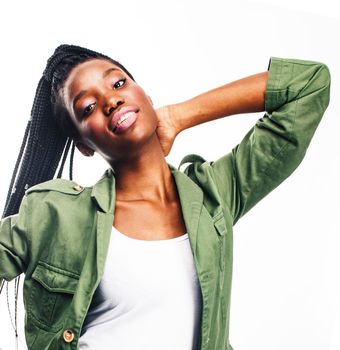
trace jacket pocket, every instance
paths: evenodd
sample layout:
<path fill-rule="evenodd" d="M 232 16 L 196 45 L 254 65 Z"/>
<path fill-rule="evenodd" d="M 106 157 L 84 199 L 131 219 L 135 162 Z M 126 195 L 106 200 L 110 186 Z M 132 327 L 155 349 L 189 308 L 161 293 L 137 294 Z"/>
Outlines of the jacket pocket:
<path fill-rule="evenodd" d="M 53 266 L 45 262 L 39 261 L 37 266 L 32 275 L 32 287 L 30 291 L 27 311 L 28 309 L 28 316 L 31 316 L 42 329 L 58 330 L 71 303 L 75 292 L 77 288 L 79 279 L 79 275 Z"/>

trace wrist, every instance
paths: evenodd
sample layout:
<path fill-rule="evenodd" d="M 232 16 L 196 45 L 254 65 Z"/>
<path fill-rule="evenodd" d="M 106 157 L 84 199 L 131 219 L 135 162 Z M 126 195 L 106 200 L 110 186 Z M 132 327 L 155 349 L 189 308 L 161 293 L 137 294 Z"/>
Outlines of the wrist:
<path fill-rule="evenodd" d="M 185 123 L 186 119 L 187 116 L 183 106 L 183 103 L 177 103 L 168 106 L 169 108 L 169 114 L 174 126 L 177 135 L 184 130 L 188 128 L 187 127 Z"/>

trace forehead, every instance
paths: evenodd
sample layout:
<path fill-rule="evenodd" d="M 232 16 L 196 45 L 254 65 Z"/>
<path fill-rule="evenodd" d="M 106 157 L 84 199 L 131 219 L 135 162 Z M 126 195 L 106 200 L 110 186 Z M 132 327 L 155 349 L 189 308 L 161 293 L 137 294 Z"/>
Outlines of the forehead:
<path fill-rule="evenodd" d="M 119 67 L 107 60 L 101 59 L 91 59 L 80 64 L 73 68 L 65 82 L 64 87 L 64 95 L 68 101 L 72 100 L 77 93 L 81 90 L 85 90 L 92 85 L 96 84 L 99 80 L 103 79 L 103 73 L 109 69 L 112 68 L 116 69 L 121 72 L 123 71 Z"/>

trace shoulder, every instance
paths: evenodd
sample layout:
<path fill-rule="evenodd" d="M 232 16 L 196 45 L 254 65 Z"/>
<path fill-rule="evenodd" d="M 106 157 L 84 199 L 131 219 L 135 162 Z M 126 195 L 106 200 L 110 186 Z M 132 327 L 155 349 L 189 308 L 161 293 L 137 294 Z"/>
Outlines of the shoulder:
<path fill-rule="evenodd" d="M 34 193 L 35 193 L 58 192 L 63 194 L 72 195 L 78 195 L 86 190 L 87 188 L 82 186 L 77 183 L 76 182 L 64 179 L 51 179 L 53 180 L 46 181 L 33 186 L 26 190 L 25 193 L 26 196 L 30 195 Z"/>
<path fill-rule="evenodd" d="M 178 167 L 178 171 L 179 170 L 183 164 L 190 163 L 184 170 L 183 172 L 187 175 L 192 174 L 192 172 L 197 172 L 197 170 L 203 166 L 203 168 L 207 168 L 206 167 L 211 164 L 201 156 L 197 154 L 189 154 L 182 158 Z"/>
<path fill-rule="evenodd" d="M 91 195 L 92 187 L 85 187 L 78 184 L 76 182 L 64 179 L 55 179 L 37 184 L 26 190 L 24 198 L 27 203 L 27 207 L 32 216 L 36 215 L 37 217 L 60 214 L 64 216 L 71 215 L 70 212 L 74 216 L 78 209 L 83 209 L 91 205 Z"/>
<path fill-rule="evenodd" d="M 211 191 L 212 192 L 216 192 L 216 186 L 215 179 L 212 173 L 211 168 L 213 161 L 209 161 L 205 159 L 201 156 L 197 154 L 188 154 L 182 159 L 178 167 L 178 170 L 186 175 L 200 187 L 203 191 L 207 192 Z M 180 169 L 182 165 L 188 163 L 184 170 Z"/>

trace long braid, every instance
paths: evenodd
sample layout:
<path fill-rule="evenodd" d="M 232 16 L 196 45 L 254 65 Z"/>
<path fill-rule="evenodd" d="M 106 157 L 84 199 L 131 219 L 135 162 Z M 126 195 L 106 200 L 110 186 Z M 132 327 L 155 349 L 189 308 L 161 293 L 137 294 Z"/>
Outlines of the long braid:
<path fill-rule="evenodd" d="M 71 122 L 69 116 L 64 113 L 58 104 L 58 94 L 70 72 L 75 66 L 90 59 L 97 58 L 105 59 L 110 61 L 121 68 L 134 80 L 133 76 L 118 62 L 103 54 L 88 49 L 73 45 L 64 45 L 59 46 L 48 60 L 47 65 L 38 84 L 31 112 L 31 119 L 28 124 L 25 137 L 22 144 L 12 178 L 12 182 L 7 195 L 3 217 L 17 213 L 25 190 L 34 185 L 49 180 L 53 178 L 59 165 L 60 159 L 64 153 L 63 161 L 57 175 L 61 174 L 68 151 L 69 147 L 65 150 L 68 139 L 74 136 L 74 127 Z"/>
<path fill-rule="evenodd" d="M 65 164 L 69 149 L 72 142 L 73 141 L 69 138 L 68 138 L 64 151 L 62 160 L 60 164 L 59 170 L 57 176 L 57 178 L 61 178 L 62 176 L 63 169 Z M 72 180 L 71 178 L 70 176 L 70 180 Z"/>
<path fill-rule="evenodd" d="M 27 143 L 28 134 L 30 129 L 31 120 L 29 120 L 26 127 L 24 136 L 23 140 L 19 153 L 15 166 L 10 184 L 9 189 L 6 200 L 6 203 L 10 202 L 9 201 L 9 199 L 12 193 L 14 182 L 15 182 L 18 169 L 24 151 Z"/>
<path fill-rule="evenodd" d="M 70 180 L 73 180 L 73 162 L 74 158 L 75 144 L 76 143 L 72 142 L 71 152 L 70 159 L 69 172 L 69 176 Z"/>
<path fill-rule="evenodd" d="M 28 138 L 20 168 L 15 185 L 9 194 L 9 199 L 5 207 L 4 216 L 11 215 L 17 213 L 19 207 L 23 196 L 26 189 L 36 184 L 53 178 L 56 169 L 67 139 L 63 132 L 58 126 L 55 120 L 52 116 L 52 107 L 50 101 L 50 95 L 51 87 L 45 79 L 41 77 L 37 90 L 31 114 L 32 119 L 30 125 Z"/>
<path fill-rule="evenodd" d="M 2 218 L 17 213 L 26 190 L 30 187 L 53 178 L 60 163 L 57 179 L 62 176 L 63 168 L 71 145 L 69 177 L 73 179 L 73 162 L 75 146 L 73 138 L 76 134 L 75 128 L 59 99 L 59 92 L 71 71 L 77 65 L 90 59 L 98 58 L 108 60 L 123 70 L 134 80 L 133 76 L 123 65 L 107 56 L 97 52 L 79 46 L 63 44 L 57 47 L 53 55 L 48 59 L 46 67 L 38 84 L 31 112 L 31 117 L 27 125 L 22 143 L 12 176 Z M 17 317 L 17 299 L 19 288 L 20 276 L 15 278 L 15 323 L 14 327 L 16 339 L 16 348 L 18 348 Z M 0 295 L 3 288 L 4 281 L 0 282 Z M 12 321 L 10 309 L 8 304 L 9 315 Z"/>

